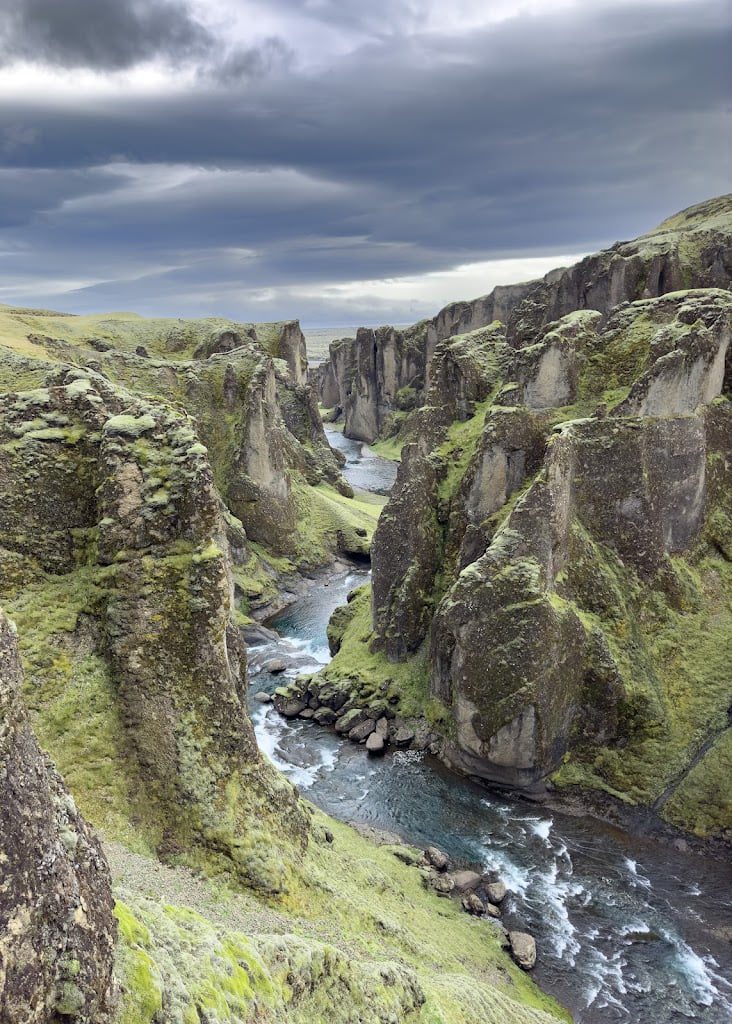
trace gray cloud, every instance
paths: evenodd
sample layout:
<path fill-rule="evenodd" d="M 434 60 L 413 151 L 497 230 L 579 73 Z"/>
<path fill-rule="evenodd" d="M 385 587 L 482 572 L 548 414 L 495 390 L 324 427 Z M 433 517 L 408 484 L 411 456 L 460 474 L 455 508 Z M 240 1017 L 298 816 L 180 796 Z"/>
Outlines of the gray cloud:
<path fill-rule="evenodd" d="M 271 287 L 284 294 L 300 285 L 421 273 L 506 254 L 577 251 L 637 234 L 680 207 L 729 189 L 729 18 L 726 5 L 712 0 L 690 3 L 623 5 L 621 18 L 612 3 L 562 14 L 515 18 L 488 29 L 442 38 L 409 30 L 411 4 L 389 23 L 386 6 L 365 16 L 355 4 L 338 4 L 337 24 L 369 35 L 369 43 L 319 69 L 301 70 L 287 44 L 277 40 L 231 53 L 222 42 L 199 58 L 202 77 L 193 89 L 175 94 L 79 101 L 61 111 L 45 101 L 5 103 L 0 115 L 0 149 L 8 169 L 0 205 L 0 241 L 45 253 L 39 278 L 70 267 L 79 280 L 108 279 L 69 299 L 88 307 L 153 303 L 175 314 L 177 301 L 245 316 L 240 292 Z M 203 168 L 158 188 L 159 166 Z M 129 282 L 136 252 L 144 268 L 143 281 Z M 298 315 L 289 297 L 287 308 L 268 308 L 269 314 Z M 317 320 L 317 300 L 302 303 Z M 318 17 L 337 20 L 333 10 L 320 8 Z M 379 33 L 377 14 L 391 30 Z"/>
<path fill-rule="evenodd" d="M 6 61 L 19 57 L 24 57 L 70 68 L 85 67 L 115 70 L 129 67 L 141 61 L 157 56 L 184 58 L 199 56 L 210 49 L 214 41 L 209 32 L 194 18 L 185 4 L 166 0 L 1 0 L 0 5 L 0 51 Z"/>

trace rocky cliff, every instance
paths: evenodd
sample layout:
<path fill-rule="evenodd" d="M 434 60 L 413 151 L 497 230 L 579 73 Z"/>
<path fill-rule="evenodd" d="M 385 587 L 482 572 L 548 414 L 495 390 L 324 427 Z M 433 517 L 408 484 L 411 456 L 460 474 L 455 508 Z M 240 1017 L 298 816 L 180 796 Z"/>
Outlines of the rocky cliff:
<path fill-rule="evenodd" d="M 21 693 L 22 675 L 15 626 L 0 610 L 0 848 L 2 875 L 0 882 L 0 1020 L 36 1024 L 72 1019 L 82 1024 L 104 1024 L 110 1020 L 114 1002 L 113 960 L 116 932 L 109 871 L 98 840 L 79 813 L 75 803 L 53 765 L 38 747 L 23 705 Z"/>
<path fill-rule="evenodd" d="M 522 788 L 546 780 L 599 788 L 631 803 L 655 805 L 672 823 L 715 834 L 731 827 L 717 782 L 729 759 L 729 677 L 724 667 L 732 641 L 730 590 L 732 412 L 724 381 L 729 379 L 732 295 L 708 288 L 622 305 L 609 318 L 584 310 L 547 325 L 532 344 L 517 348 L 504 328 L 451 340 L 436 349 L 428 401 L 417 415 L 392 498 L 382 516 L 373 545 L 373 646 L 399 662 L 429 649 L 429 693 L 445 707 L 443 755 L 453 764 L 493 782 Z M 460 396 L 470 375 L 463 371 L 455 385 L 456 350 L 471 354 L 473 404 L 465 411 Z M 693 798 L 687 773 L 695 772 Z"/>
<path fill-rule="evenodd" d="M 506 325 L 508 342 L 519 347 L 529 344 L 547 324 L 575 310 L 595 310 L 605 316 L 620 303 L 658 296 L 687 287 L 728 287 L 732 269 L 732 240 L 730 230 L 731 196 L 726 196 L 695 206 L 671 218 L 651 232 L 631 242 L 619 242 L 608 249 L 586 258 L 571 268 L 554 270 L 540 280 L 494 289 L 490 294 L 471 301 L 449 304 L 434 317 L 402 331 L 391 328 L 360 329 L 355 338 L 332 342 L 329 359 L 318 369 L 316 379 L 323 406 L 344 418 L 345 435 L 368 441 L 398 432 L 406 413 L 423 403 L 428 393 L 431 361 L 437 344 L 451 336 L 468 333 L 498 320 Z"/>
<path fill-rule="evenodd" d="M 246 667 L 239 625 L 265 574 L 324 563 L 335 550 L 366 550 L 369 523 L 339 479 L 309 392 L 287 360 L 264 350 L 260 324 L 257 340 L 217 325 L 217 332 L 123 318 L 91 323 L 28 310 L 4 312 L 5 348 L 0 359 L 0 600 L 18 624 L 0 623 L 0 1018 L 32 1024 L 165 1024 L 254 1021 L 389 1024 L 394 1021 L 476 1022 L 493 1015 L 514 1024 L 544 1024 L 567 1017 L 503 954 L 501 933 L 452 906 L 439 912 L 415 869 L 314 811 L 259 752 L 245 705 Z M 25 671 L 26 716 L 21 702 L 19 652 Z"/>
<path fill-rule="evenodd" d="M 41 738 L 72 780 L 82 767 L 87 722 L 74 721 L 70 701 L 90 700 L 98 719 L 95 742 L 109 744 L 97 754 L 109 763 L 106 789 L 101 777 L 90 792 L 90 815 L 101 825 L 127 815 L 140 820 L 140 833 L 154 849 L 174 852 L 200 846 L 205 856 L 222 857 L 252 883 L 277 890 L 284 884 L 286 835 L 295 836 L 303 824 L 284 787 L 279 796 L 283 842 L 265 871 L 266 851 L 257 837 L 257 820 L 271 804 L 277 781 L 259 758 L 252 729 L 243 710 L 244 684 L 241 641 L 233 620 L 234 592 L 230 544 L 246 544 L 241 528 L 226 516 L 206 453 L 188 418 L 166 406 L 148 404 L 91 370 L 49 367 L 42 387 L 0 396 L 0 558 L 3 597 L 17 617 Z M 93 809 L 105 808 L 103 821 Z"/>

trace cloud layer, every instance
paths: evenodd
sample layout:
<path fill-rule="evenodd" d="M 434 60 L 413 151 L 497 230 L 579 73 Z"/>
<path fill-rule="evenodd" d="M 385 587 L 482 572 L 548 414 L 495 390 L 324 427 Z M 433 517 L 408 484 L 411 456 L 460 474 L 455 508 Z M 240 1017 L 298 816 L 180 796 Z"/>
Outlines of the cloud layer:
<path fill-rule="evenodd" d="M 434 311 L 447 299 L 465 297 L 651 227 L 667 214 L 729 188 L 730 18 L 724 0 L 602 0 L 591 7 L 566 0 L 485 5 L 465 0 L 450 7 L 435 2 L 382 0 L 367 5 L 331 0 L 219 0 L 198 5 L 166 0 L 0 0 L 0 300 L 75 309 L 134 308 L 141 312 L 198 315 L 220 312 L 244 318 L 301 316 L 312 324 L 406 321 Z"/>

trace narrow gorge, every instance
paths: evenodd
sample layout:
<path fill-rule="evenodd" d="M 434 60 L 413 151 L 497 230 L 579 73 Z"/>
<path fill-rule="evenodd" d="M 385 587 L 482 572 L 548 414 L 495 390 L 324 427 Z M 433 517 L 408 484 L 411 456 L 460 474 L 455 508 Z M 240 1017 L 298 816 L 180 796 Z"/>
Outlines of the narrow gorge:
<path fill-rule="evenodd" d="M 720 1024 L 732 1013 L 728 878 L 732 760 L 732 196 L 684 210 L 652 232 L 534 280 L 453 305 L 409 328 L 362 328 L 310 368 L 300 324 L 70 314 L 0 305 L 0 1023 L 5 1024 L 487 1024 L 691 1020 Z"/>

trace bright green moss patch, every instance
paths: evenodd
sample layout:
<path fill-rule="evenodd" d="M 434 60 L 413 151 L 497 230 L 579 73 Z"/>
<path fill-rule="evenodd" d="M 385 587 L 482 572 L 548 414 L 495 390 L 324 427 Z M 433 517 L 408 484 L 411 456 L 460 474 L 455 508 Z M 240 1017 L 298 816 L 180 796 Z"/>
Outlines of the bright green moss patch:
<path fill-rule="evenodd" d="M 300 561 L 311 564 L 318 564 L 327 559 L 328 552 L 338 550 L 344 553 L 359 556 L 367 556 L 378 517 L 386 501 L 385 497 L 360 493 L 351 498 L 342 495 L 329 485 L 322 484 L 316 487 L 297 485 L 295 491 L 298 513 L 296 551 Z"/>
<path fill-rule="evenodd" d="M 60 577 L 46 577 L 4 601 L 4 606 L 18 626 L 20 650 L 25 672 L 25 697 L 33 716 L 33 725 L 41 746 L 51 754 L 85 817 L 106 834 L 120 838 L 134 849 L 148 850 L 157 830 L 146 805 L 144 790 L 128 751 L 115 688 L 107 662 L 96 652 L 96 631 L 100 628 L 95 618 L 106 587 L 113 585 L 113 570 L 82 569 Z"/>
<path fill-rule="evenodd" d="M 732 774 L 732 730 L 728 727 L 720 735 L 696 765 L 692 767 L 662 808 L 662 816 L 668 821 L 703 838 L 715 837 L 732 838 L 732 792 L 729 785 Z"/>
<path fill-rule="evenodd" d="M 371 701 L 383 705 L 385 699 L 397 697 L 399 712 L 409 718 L 423 715 L 429 702 L 428 670 L 426 645 L 407 661 L 395 663 L 388 660 L 382 652 L 372 650 L 373 631 L 371 616 L 371 587 L 363 586 L 348 607 L 352 615 L 342 635 L 340 648 L 333 659 L 320 675 L 334 682 L 348 681 L 349 689 L 368 705 Z M 431 708 L 437 717 L 441 709 Z"/>

